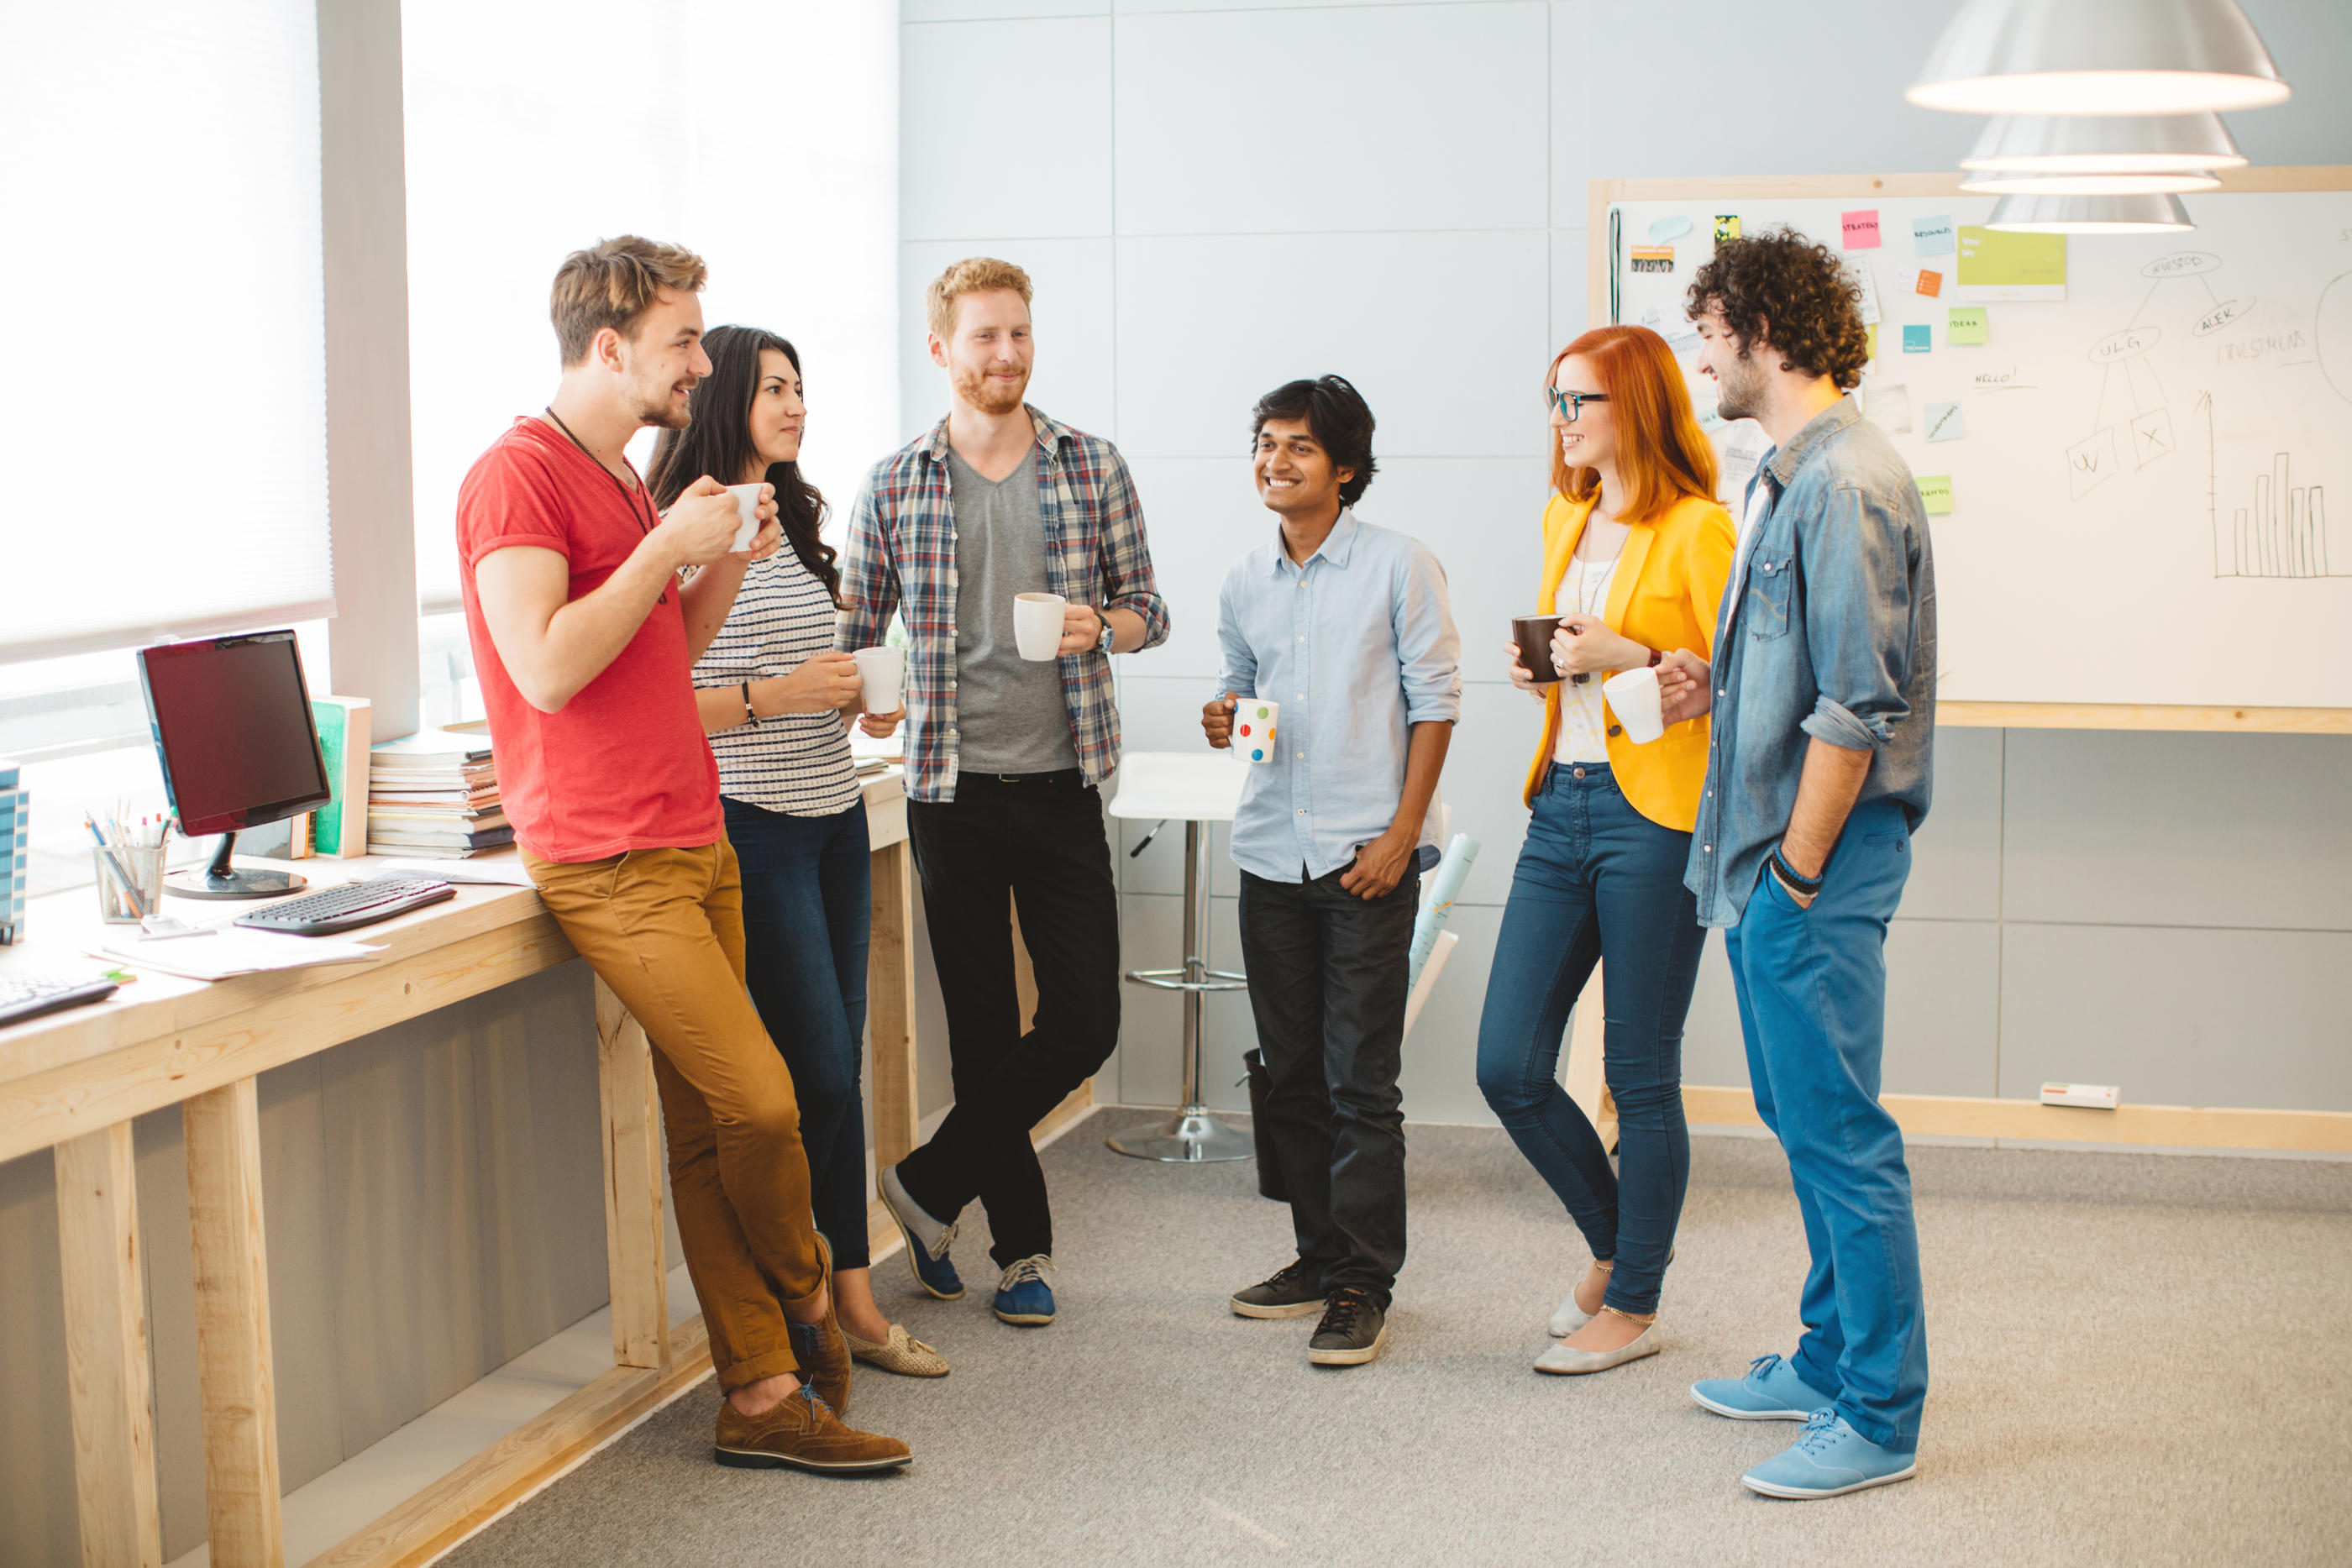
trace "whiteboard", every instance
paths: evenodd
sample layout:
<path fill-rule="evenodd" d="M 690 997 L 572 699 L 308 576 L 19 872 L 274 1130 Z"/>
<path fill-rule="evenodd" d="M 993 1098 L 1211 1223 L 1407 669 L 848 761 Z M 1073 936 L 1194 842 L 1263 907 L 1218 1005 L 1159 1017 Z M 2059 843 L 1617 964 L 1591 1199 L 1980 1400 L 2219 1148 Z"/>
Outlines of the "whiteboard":
<path fill-rule="evenodd" d="M 1939 695 L 1945 701 L 2352 707 L 2352 190 L 2215 193 L 2184 198 L 2198 229 L 2183 235 L 2066 237 L 2064 298 L 1986 301 L 1983 344 L 1951 342 L 1960 269 L 1932 232 L 1982 224 L 1992 199 L 1960 195 L 1620 200 L 1607 207 L 1607 277 L 1614 319 L 1653 325 L 1669 336 L 1721 454 L 1731 507 L 1769 440 L 1754 423 L 1714 419 L 1714 385 L 1698 376 L 1683 300 L 1693 272 L 1713 253 L 1717 215 L 1736 216 L 1746 235 L 1782 222 L 1840 252 L 1875 294 L 1878 343 L 1859 395 L 1927 489 L 1948 480 L 1949 511 L 1931 517 L 1939 612 Z M 1844 249 L 1848 214 L 1877 214 L 1877 247 Z M 1906 351 L 1906 328 L 1927 329 L 1926 351 Z M 1920 293 L 1922 270 L 1940 274 L 1938 295 Z"/>

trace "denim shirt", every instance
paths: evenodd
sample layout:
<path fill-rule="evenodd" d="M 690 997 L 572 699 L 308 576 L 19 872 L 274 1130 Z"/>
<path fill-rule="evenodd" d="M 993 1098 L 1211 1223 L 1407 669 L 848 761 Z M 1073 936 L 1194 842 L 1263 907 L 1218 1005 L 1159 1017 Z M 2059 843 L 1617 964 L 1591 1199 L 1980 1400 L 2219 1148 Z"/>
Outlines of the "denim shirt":
<path fill-rule="evenodd" d="M 1268 881 L 1294 883 L 1322 877 L 1347 866 L 1359 848 L 1389 830 L 1400 808 L 1412 725 L 1459 720 L 1462 692 L 1458 637 L 1451 618 L 1444 573 L 1435 556 L 1412 537 L 1360 521 L 1344 509 L 1330 534 L 1303 565 L 1290 559 L 1277 526 L 1271 540 L 1233 563 L 1222 587 L 1218 629 L 1222 660 L 1219 691 L 1276 701 L 1276 755 L 1267 764 L 1250 764 L 1231 831 L 1232 858 L 1241 868 Z"/>
<path fill-rule="evenodd" d="M 1790 443 L 1767 455 L 1748 489 L 1748 533 L 1717 616 L 1710 758 L 1685 875 L 1703 926 L 1737 925 L 1767 858 L 1790 822 L 1810 739 L 1875 754 L 1856 806 L 1881 800 L 1898 802 L 1915 831 L 1927 815 L 1930 797 L 1936 673 L 1936 621 L 1932 557 L 1925 508 L 1906 464 L 1849 396 L 1811 420 Z"/>

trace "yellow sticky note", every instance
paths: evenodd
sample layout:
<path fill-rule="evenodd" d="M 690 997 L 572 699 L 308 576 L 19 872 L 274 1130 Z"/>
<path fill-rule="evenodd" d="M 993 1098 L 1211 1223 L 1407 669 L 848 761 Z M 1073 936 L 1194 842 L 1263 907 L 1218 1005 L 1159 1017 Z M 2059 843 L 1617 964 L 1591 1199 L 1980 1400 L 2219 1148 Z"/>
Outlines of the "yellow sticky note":
<path fill-rule="evenodd" d="M 2067 269 L 2066 235 L 1996 231 L 1978 226 L 1962 226 L 1958 236 L 1956 296 L 1969 302 L 2064 298 Z"/>
<path fill-rule="evenodd" d="M 1947 342 L 1951 345 L 1983 344 L 1988 341 L 1988 324 L 1987 312 L 1983 307 L 1956 307 L 1949 309 Z"/>
<path fill-rule="evenodd" d="M 1952 481 L 1949 476 L 1916 476 L 1916 482 L 1921 496 L 1926 512 L 1930 515 L 1947 515 L 1953 510 Z"/>
<path fill-rule="evenodd" d="M 1738 239 L 1741 237 L 1741 222 L 1738 214 L 1716 214 L 1714 221 L 1714 235 L 1717 242 Z"/>
<path fill-rule="evenodd" d="M 1866 328 L 1867 358 L 1874 361 L 1877 356 L 1878 328 L 1874 323 Z"/>

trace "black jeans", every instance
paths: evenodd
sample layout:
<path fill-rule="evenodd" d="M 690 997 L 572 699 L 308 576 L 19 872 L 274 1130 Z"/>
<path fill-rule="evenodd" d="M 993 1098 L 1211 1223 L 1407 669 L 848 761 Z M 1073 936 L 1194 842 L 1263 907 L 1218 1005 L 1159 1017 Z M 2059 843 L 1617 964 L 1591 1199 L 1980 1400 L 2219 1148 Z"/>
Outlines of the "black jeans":
<path fill-rule="evenodd" d="M 1106 1061 L 1117 1042 L 1120 1017 L 1118 909 L 1098 790 L 1071 770 L 1015 778 L 963 773 L 953 802 L 908 804 L 909 836 L 925 898 L 926 922 L 948 1019 L 954 1104 L 932 1138 L 896 1167 L 908 1194 L 933 1217 L 951 1219 L 976 1197 L 987 1212 L 998 1266 L 1053 1250 L 1051 1214 L 1045 1179 L 1029 1136 L 1034 1125 Z M 1034 1028 L 1020 1030 L 1007 895 L 1017 915 L 1038 989 Z"/>
<path fill-rule="evenodd" d="M 1419 872 L 1410 867 L 1393 891 L 1369 902 L 1340 888 L 1341 872 L 1295 883 L 1273 882 L 1242 871 L 1238 919 L 1252 1009 L 1271 1084 L 1264 1112 L 1289 1191 L 1298 1258 L 1321 1266 L 1324 1290 L 1354 1286 L 1387 1308 L 1406 1249 L 1405 1147 L 1399 1082 L 1410 948 L 1418 904 Z"/>

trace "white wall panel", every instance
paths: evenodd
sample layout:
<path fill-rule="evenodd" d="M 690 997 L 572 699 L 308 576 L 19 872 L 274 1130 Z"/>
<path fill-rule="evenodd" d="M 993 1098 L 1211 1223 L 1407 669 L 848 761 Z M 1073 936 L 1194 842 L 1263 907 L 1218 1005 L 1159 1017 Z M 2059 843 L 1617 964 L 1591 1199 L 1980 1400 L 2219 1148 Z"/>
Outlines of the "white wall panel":
<path fill-rule="evenodd" d="M 1053 236 L 1105 234 L 1110 230 L 1111 31 L 1108 19 L 1086 18 L 909 25 L 902 29 L 900 225 L 902 241 L 974 235 Z"/>

